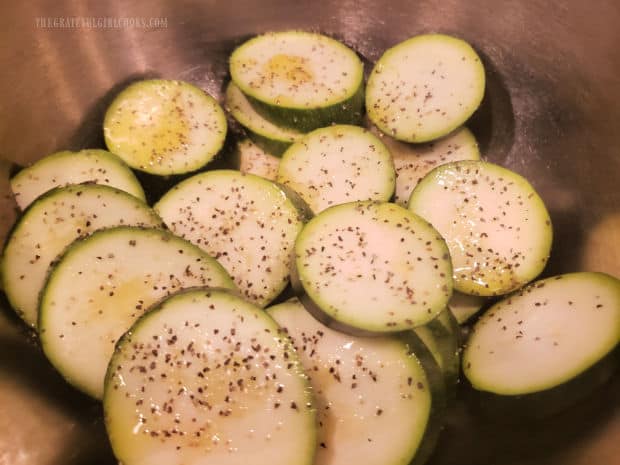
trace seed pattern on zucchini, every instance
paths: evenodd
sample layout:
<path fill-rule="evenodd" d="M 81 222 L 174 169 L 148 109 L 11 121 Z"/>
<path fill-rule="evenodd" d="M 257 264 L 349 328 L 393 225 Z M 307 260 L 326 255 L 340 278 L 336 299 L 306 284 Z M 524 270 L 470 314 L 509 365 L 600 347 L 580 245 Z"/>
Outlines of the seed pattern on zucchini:
<path fill-rule="evenodd" d="M 92 149 L 87 149 L 77 152 L 65 151 L 54 153 L 43 158 L 32 165 L 21 170 L 10 181 L 12 191 L 19 208 L 23 210 L 35 199 L 52 188 L 73 184 L 89 182 L 108 185 L 127 192 L 144 201 L 145 194 L 139 182 L 128 166 L 117 156 L 104 150 Z"/>
<path fill-rule="evenodd" d="M 463 355 L 464 373 L 475 388 L 497 394 L 510 396 L 528 394 L 555 388 L 582 374 L 614 350 L 620 341 L 620 281 L 603 273 L 581 272 L 552 277 L 531 284 L 514 295 L 508 297 L 489 308 L 477 322 Z"/>
<path fill-rule="evenodd" d="M 282 332 L 291 338 L 310 380 L 315 398 L 318 416 L 318 447 L 315 465 L 347 465 L 357 463 L 368 465 L 405 465 L 411 462 L 421 444 L 430 419 L 432 398 L 428 380 L 420 362 L 403 340 L 389 336 L 368 338 L 347 335 L 328 328 L 309 315 L 299 301 L 294 299 L 269 308 L 268 312 L 282 328 Z"/>
<path fill-rule="evenodd" d="M 295 238 L 301 229 L 304 219 L 302 212 L 278 185 L 260 177 L 231 170 L 215 170 L 191 177 L 172 188 L 154 207 L 172 231 L 200 247 L 220 262 L 232 276 L 245 298 L 260 306 L 264 306 L 276 297 L 288 284 Z"/>
<path fill-rule="evenodd" d="M 298 192 L 315 214 L 329 207 L 348 202 L 367 200 L 389 201 L 394 192 L 395 174 L 390 152 L 378 138 L 368 131 L 360 127 L 347 125 L 335 125 L 313 131 L 291 146 L 285 153 L 280 162 L 277 179 L 282 184 Z"/>
<path fill-rule="evenodd" d="M 312 465 L 316 444 L 316 417 L 309 386 L 295 352 L 287 338 L 278 336 L 278 325 L 261 309 L 227 292 L 198 289 L 179 293 L 165 300 L 138 321 L 120 341 L 108 369 L 104 402 L 106 425 L 114 452 L 124 465 L 171 465 L 202 464 L 235 465 L 246 463 L 278 465 Z"/>
<path fill-rule="evenodd" d="M 504 294 L 519 288 L 536 277 L 543 269 L 549 257 L 552 239 L 552 228 L 549 215 L 542 200 L 528 181 L 516 173 L 500 166 L 480 161 L 458 161 L 439 166 L 426 176 L 412 192 L 408 208 L 427 220 L 441 233 L 449 247 L 454 270 L 455 289 L 466 294 L 489 296 Z"/>
<path fill-rule="evenodd" d="M 238 142 L 233 161 L 234 165 L 243 173 L 256 175 L 272 181 L 276 180 L 280 159 L 277 157 L 266 152 L 247 138 Z"/>
<path fill-rule="evenodd" d="M 236 49 L 230 57 L 230 71 L 232 80 L 248 98 L 255 110 L 276 124 L 304 132 L 335 123 L 355 123 L 360 120 L 363 101 L 363 64 L 355 52 L 336 40 L 320 34 L 300 31 L 269 32 L 249 40 Z"/>
<path fill-rule="evenodd" d="M 226 90 L 226 106 L 231 115 L 245 128 L 250 138 L 256 144 L 268 153 L 277 156 L 281 156 L 291 144 L 303 137 L 303 133 L 283 127 L 278 126 L 266 119 L 255 110 L 240 89 L 231 81 Z"/>
<path fill-rule="evenodd" d="M 76 239 L 87 235 L 98 229 L 122 225 L 133 226 L 158 227 L 163 226 L 162 220 L 144 202 L 125 192 L 105 185 L 89 184 L 55 188 L 36 199 L 24 213 L 17 223 L 8 239 L 3 255 L 1 267 L 3 287 L 11 305 L 27 324 L 36 327 L 39 293 L 44 285 L 48 271 L 59 254 Z"/>
<path fill-rule="evenodd" d="M 428 34 L 413 37 L 387 50 L 377 62 L 369 77 L 366 92 L 366 106 L 369 118 L 385 133 L 399 140 L 418 143 L 432 140 L 446 135 L 463 124 L 478 107 L 484 94 L 485 82 L 484 68 L 478 55 L 468 43 L 460 39 L 442 34 Z"/>
<path fill-rule="evenodd" d="M 226 116 L 217 101 L 200 89 L 188 83 L 171 80 L 144 80 L 130 85 L 118 95 L 107 110 L 104 121 L 104 134 L 107 147 L 135 169 L 156 175 L 172 175 L 193 172 L 204 166 L 213 159 L 223 146 L 227 129 Z"/>
<path fill-rule="evenodd" d="M 213 259 L 197 247 L 167 231 L 129 227 L 117 227 L 98 231 L 86 238 L 73 243 L 52 269 L 41 295 L 38 325 L 42 347 L 49 360 L 69 382 L 92 397 L 100 399 L 103 393 L 105 371 L 118 338 L 156 301 L 181 289 L 194 286 L 207 286 L 234 289 L 234 284 L 223 268 Z"/>
<path fill-rule="evenodd" d="M 443 310 L 452 292 L 452 269 L 447 246 L 437 231 L 423 219 L 401 207 L 390 203 L 366 201 L 348 203 L 326 209 L 308 222 L 295 243 L 296 267 L 300 283 L 313 304 L 308 307 L 317 317 L 331 326 L 353 334 L 383 333 L 406 330 L 430 321 Z"/>

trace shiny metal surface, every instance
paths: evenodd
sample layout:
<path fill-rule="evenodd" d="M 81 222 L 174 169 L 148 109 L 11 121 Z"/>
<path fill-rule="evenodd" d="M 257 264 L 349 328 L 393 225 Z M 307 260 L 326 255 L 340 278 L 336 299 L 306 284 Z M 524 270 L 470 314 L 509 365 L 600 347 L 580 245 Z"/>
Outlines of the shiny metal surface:
<path fill-rule="evenodd" d="M 417 33 L 435 31 L 456 34 L 471 42 L 483 55 L 489 78 L 486 99 L 470 126 L 479 139 L 484 156 L 526 175 L 536 186 L 550 209 L 556 233 L 552 259 L 545 274 L 582 269 L 601 270 L 620 276 L 620 156 L 618 128 L 620 117 L 620 4 L 615 0 L 593 2 L 569 1 L 409 0 L 283 1 L 191 0 L 177 1 L 34 1 L 1 3 L 0 12 L 0 233 L 3 238 L 14 218 L 7 181 L 12 161 L 23 165 L 55 150 L 102 146 L 101 123 L 104 109 L 118 90 L 131 81 L 148 75 L 189 80 L 219 97 L 227 75 L 227 56 L 234 46 L 252 34 L 272 29 L 301 28 L 319 30 L 344 40 L 372 63 L 386 47 Z M 5 308 L 0 313 L 0 465 L 113 464 L 102 423 L 100 406 L 69 388 L 44 359 L 15 316 Z M 522 428 L 504 426 L 492 420 L 475 417 L 465 388 L 451 415 L 431 465 L 484 464 L 506 465 L 517 464 L 563 465 L 620 464 L 620 375 L 584 402 L 559 417 Z M 41 27 L 41 17 L 165 18 L 165 27 Z"/>

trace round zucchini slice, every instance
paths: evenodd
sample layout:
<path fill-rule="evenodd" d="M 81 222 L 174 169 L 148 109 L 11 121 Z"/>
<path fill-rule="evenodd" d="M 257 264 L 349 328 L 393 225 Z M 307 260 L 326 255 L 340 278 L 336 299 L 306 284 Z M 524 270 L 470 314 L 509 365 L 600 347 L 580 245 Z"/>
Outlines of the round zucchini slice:
<path fill-rule="evenodd" d="M 55 188 L 37 198 L 26 210 L 13 229 L 5 247 L 1 264 L 2 285 L 9 301 L 20 317 L 31 326 L 36 326 L 37 320 L 39 294 L 43 287 L 50 268 L 59 255 L 75 240 L 99 229 L 121 225 L 151 227 L 163 227 L 162 220 L 141 200 L 123 191 L 104 185 L 88 184 Z"/>
<path fill-rule="evenodd" d="M 315 397 L 318 416 L 318 444 L 315 465 L 346 465 L 358 463 L 368 465 L 407 465 L 416 457 L 429 428 L 434 393 L 423 367 L 404 339 L 392 336 L 370 337 L 351 336 L 330 329 L 313 318 L 298 300 L 294 299 L 269 308 L 268 312 L 280 325 L 283 333 L 290 337 L 309 376 Z"/>
<path fill-rule="evenodd" d="M 449 247 L 454 271 L 454 289 L 467 294 L 489 296 L 505 294 L 521 287 L 536 277 L 543 269 L 549 257 L 552 240 L 552 227 L 548 212 L 541 198 L 527 180 L 515 172 L 491 163 L 480 161 L 457 161 L 437 167 L 420 182 L 411 195 L 408 208 L 430 222 L 445 239 Z"/>
<path fill-rule="evenodd" d="M 21 170 L 10 181 L 11 189 L 19 208 L 23 211 L 35 199 L 44 193 L 56 187 L 61 187 L 71 184 L 77 184 L 89 182 L 108 185 L 127 192 L 144 201 L 145 194 L 141 185 L 129 167 L 117 156 L 104 150 L 94 149 L 86 149 L 78 152 L 62 151 L 46 156 L 32 165 Z"/>
<path fill-rule="evenodd" d="M 452 292 L 452 269 L 447 246 L 437 231 L 422 218 L 395 204 L 382 202 L 365 201 L 348 203 L 326 209 L 307 223 L 295 243 L 296 268 L 299 281 L 306 294 L 301 296 L 301 300 L 316 317 L 329 326 L 352 334 L 367 335 L 408 330 L 430 321 L 444 309 Z"/>
<path fill-rule="evenodd" d="M 217 101 L 200 89 L 186 82 L 170 80 L 146 80 L 131 84 L 117 96 L 108 109 L 104 121 L 104 134 L 107 147 L 122 158 L 132 168 L 155 175 L 175 175 L 193 172 L 204 166 L 213 159 L 223 146 L 227 130 L 226 116 Z"/>
<path fill-rule="evenodd" d="M 614 351 L 620 341 L 620 281 L 604 273 L 580 272 L 551 277 L 534 283 L 490 307 L 476 323 L 463 355 L 464 374 L 476 389 L 503 396 L 519 396 L 549 391 L 570 383 L 586 372 Z M 562 396 L 571 396 L 565 390 Z"/>
<path fill-rule="evenodd" d="M 254 143 L 270 154 L 277 156 L 281 156 L 291 144 L 300 139 L 304 134 L 288 128 L 278 126 L 266 119 L 254 109 L 248 100 L 238 87 L 231 81 L 226 90 L 226 107 L 235 120 L 243 126 Z"/>
<path fill-rule="evenodd" d="M 366 92 L 366 106 L 369 118 L 385 133 L 399 140 L 416 143 L 425 142 L 445 136 L 463 124 L 479 106 L 483 98 L 485 86 L 485 72 L 479 56 L 467 42 L 457 38 L 441 34 L 428 34 L 413 37 L 387 50 L 376 63 L 369 77 Z"/>
<path fill-rule="evenodd" d="M 154 302 L 181 289 L 196 286 L 208 286 L 235 289 L 234 284 L 224 269 L 212 258 L 197 247 L 167 231 L 132 227 L 118 227 L 98 231 L 84 239 L 74 242 L 52 269 L 41 295 L 38 324 L 42 347 L 47 357 L 68 382 L 94 398 L 102 399 L 106 368 L 118 339 Z"/>
<path fill-rule="evenodd" d="M 383 143 L 374 135 L 361 127 L 348 125 L 335 125 L 313 131 L 291 146 L 282 157 L 278 170 L 277 181 L 297 192 L 315 214 L 329 207 L 348 202 L 368 200 L 389 201 L 394 192 L 395 180 L 395 172 L 390 153 Z"/>
<path fill-rule="evenodd" d="M 230 170 L 214 170 L 196 175 L 179 183 L 163 196 L 154 207 L 169 228 L 176 234 L 197 245 L 219 261 L 229 272 L 246 299 L 263 307 L 279 295 L 289 281 L 294 242 L 305 221 L 303 213 L 281 187 L 261 177 Z"/>
<path fill-rule="evenodd" d="M 300 31 L 284 31 L 267 33 L 250 39 L 235 50 L 230 58 L 230 71 L 232 80 L 247 97 L 256 111 L 276 124 L 303 132 L 337 123 L 348 124 L 360 121 L 363 102 L 363 63 L 353 50 L 333 39 L 320 34 Z"/>
<path fill-rule="evenodd" d="M 197 289 L 180 293 L 165 300 L 137 321 L 119 342 L 109 365 L 106 381 L 104 404 L 105 422 L 113 450 L 119 461 L 126 465 L 175 465 L 198 464 L 236 465 L 244 463 L 279 465 L 313 465 L 316 444 L 316 414 L 309 385 L 295 351 L 286 337 L 280 337 L 278 325 L 262 310 L 241 298 L 220 290 Z"/>

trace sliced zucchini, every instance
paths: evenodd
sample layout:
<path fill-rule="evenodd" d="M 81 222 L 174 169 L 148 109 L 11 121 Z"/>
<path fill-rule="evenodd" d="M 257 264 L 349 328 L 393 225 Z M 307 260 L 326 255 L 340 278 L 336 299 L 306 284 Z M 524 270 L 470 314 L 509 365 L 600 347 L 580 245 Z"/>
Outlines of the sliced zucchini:
<path fill-rule="evenodd" d="M 448 308 L 449 308 L 459 324 L 463 324 L 468 321 L 481 310 L 483 306 L 487 303 L 488 299 L 484 297 L 469 295 L 458 292 L 454 292 L 448 304 Z"/>
<path fill-rule="evenodd" d="M 23 214 L 13 229 L 7 241 L 2 258 L 1 267 L 2 284 L 8 299 L 12 306 L 24 321 L 31 326 L 36 326 L 39 294 L 44 285 L 48 271 L 56 258 L 73 241 L 98 229 L 120 225 L 154 227 L 163 227 L 162 220 L 143 201 L 123 191 L 104 185 L 88 184 L 55 188 L 38 197 Z"/>
<path fill-rule="evenodd" d="M 36 198 L 52 188 L 73 184 L 89 182 L 108 185 L 127 192 L 142 200 L 145 200 L 145 194 L 141 185 L 129 167 L 117 156 L 104 150 L 92 149 L 86 149 L 78 152 L 66 151 L 59 152 L 46 156 L 32 165 L 19 171 L 10 181 L 11 189 L 18 205 L 22 211 Z"/>
<path fill-rule="evenodd" d="M 420 362 L 403 339 L 390 336 L 368 338 L 347 335 L 330 329 L 310 316 L 298 300 L 294 299 L 267 309 L 269 313 L 293 341 L 312 385 L 318 413 L 318 443 L 315 465 L 346 465 L 353 464 L 378 465 L 407 465 L 412 461 L 421 445 L 429 424 L 433 399 L 428 379 Z"/>
<path fill-rule="evenodd" d="M 604 273 L 581 272 L 556 276 L 536 282 L 492 306 L 477 322 L 463 355 L 464 374 L 476 389 L 504 396 L 517 396 L 555 389 L 577 378 L 614 351 L 620 341 L 620 281 Z"/>
<path fill-rule="evenodd" d="M 186 82 L 160 79 L 140 81 L 130 85 L 118 95 L 107 110 L 104 121 L 104 134 L 107 147 L 122 158 L 131 167 L 144 172 L 156 175 L 172 175 L 183 174 L 195 171 L 204 166 L 213 159 L 223 146 L 227 130 L 226 116 L 216 100 L 202 90 Z"/>
<path fill-rule="evenodd" d="M 230 58 L 230 71 L 232 80 L 247 97 L 257 112 L 278 125 L 304 132 L 336 123 L 357 123 L 361 118 L 363 102 L 363 64 L 355 52 L 340 42 L 320 34 L 301 31 L 269 32 L 250 39 L 235 50 Z"/>
<path fill-rule="evenodd" d="M 47 357 L 69 383 L 91 396 L 100 399 L 103 393 L 105 371 L 117 340 L 154 302 L 180 289 L 193 286 L 208 286 L 234 289 L 234 284 L 223 268 L 213 259 L 197 247 L 163 230 L 128 227 L 116 227 L 95 232 L 86 238 L 73 243 L 52 269 L 47 282 L 41 294 L 38 323 L 42 347 Z"/>
<path fill-rule="evenodd" d="M 237 149 L 234 154 L 234 166 L 239 169 L 242 173 L 253 174 L 272 181 L 276 180 L 280 159 L 279 158 L 266 152 L 249 139 L 245 139 L 237 142 Z"/>
<path fill-rule="evenodd" d="M 316 414 L 308 381 L 303 372 L 296 353 L 287 338 L 278 337 L 278 325 L 259 308 L 225 291 L 197 289 L 180 293 L 165 300 L 141 318 L 119 342 L 110 363 L 106 380 L 104 404 L 105 423 L 113 450 L 119 461 L 126 465 L 171 465 L 204 464 L 233 465 L 248 463 L 279 465 L 312 465 L 316 446 Z"/>
<path fill-rule="evenodd" d="M 235 120 L 239 122 L 246 130 L 250 138 L 257 145 L 270 154 L 277 156 L 281 156 L 290 145 L 301 138 L 304 134 L 295 130 L 278 126 L 266 119 L 255 110 L 240 89 L 231 81 L 226 90 L 226 107 Z"/>
<path fill-rule="evenodd" d="M 390 153 L 383 143 L 374 135 L 361 127 L 348 125 L 336 125 L 315 130 L 291 146 L 282 157 L 278 170 L 277 181 L 297 192 L 311 208 L 313 212 L 317 213 L 333 205 L 361 200 L 389 201 L 394 192 L 395 180 L 395 172 Z"/>
<path fill-rule="evenodd" d="M 327 325 L 343 331 L 361 335 L 401 331 L 427 323 L 443 310 L 452 292 L 452 268 L 446 244 L 434 228 L 420 217 L 395 204 L 366 201 L 348 203 L 328 208 L 308 222 L 295 242 L 296 267 L 300 283 L 306 293 L 301 300 L 315 316 Z"/>
<path fill-rule="evenodd" d="M 196 175 L 178 184 L 162 197 L 154 207 L 172 231 L 195 244 L 217 259 L 228 271 L 247 300 L 263 307 L 276 297 L 288 285 L 294 242 L 303 225 L 304 219 L 301 211 L 279 186 L 260 177 L 231 170 L 215 170 Z"/>
<path fill-rule="evenodd" d="M 411 38 L 387 50 L 377 62 L 369 76 L 366 92 L 366 106 L 369 118 L 385 133 L 399 140 L 418 143 L 425 142 L 445 136 L 463 124 L 479 106 L 484 95 L 485 83 L 484 68 L 478 55 L 468 43 L 460 39 L 442 34 L 427 34 Z"/>
<path fill-rule="evenodd" d="M 461 127 L 449 135 L 443 138 L 430 143 L 415 145 L 398 141 L 388 136 L 384 136 L 380 139 L 387 147 L 392 155 L 396 176 L 394 202 L 402 206 L 406 207 L 413 190 L 423 177 L 437 166 L 453 161 L 464 160 L 480 160 L 480 154 L 475 137 L 466 127 Z"/>
<path fill-rule="evenodd" d="M 543 269 L 549 257 L 552 240 L 552 228 L 549 215 L 542 200 L 528 181 L 516 173 L 500 166 L 481 161 L 457 161 L 437 167 L 420 182 L 411 195 L 408 208 L 427 220 L 441 233 L 449 247 L 453 265 L 455 289 L 466 294 L 489 296 L 505 294 L 519 288 L 536 277 Z"/>

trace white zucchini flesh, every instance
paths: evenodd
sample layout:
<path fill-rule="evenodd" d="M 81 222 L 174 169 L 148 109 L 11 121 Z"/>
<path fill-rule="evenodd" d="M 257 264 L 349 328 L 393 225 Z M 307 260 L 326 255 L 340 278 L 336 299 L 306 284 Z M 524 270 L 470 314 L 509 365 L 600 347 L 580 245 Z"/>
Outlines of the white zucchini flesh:
<path fill-rule="evenodd" d="M 107 147 L 122 158 L 132 168 L 156 175 L 169 175 L 189 173 L 201 168 L 214 158 L 223 146 L 227 130 L 227 124 L 224 112 L 216 100 L 202 90 L 186 82 L 170 80 L 146 80 L 131 84 L 116 97 L 106 112 L 104 120 L 104 134 Z"/>
<path fill-rule="evenodd" d="M 448 307 L 456 319 L 459 324 L 463 324 L 470 320 L 475 315 L 479 312 L 488 301 L 485 297 L 469 295 L 458 292 L 454 292 L 448 304 Z"/>
<path fill-rule="evenodd" d="M 398 141 L 392 137 L 386 136 L 381 137 L 382 142 L 386 145 L 392 155 L 396 176 L 394 202 L 402 206 L 406 206 L 413 190 L 426 174 L 439 165 L 460 160 L 480 160 L 480 154 L 475 137 L 466 127 L 461 127 L 449 135 L 441 139 L 424 144 L 412 144 Z"/>
<path fill-rule="evenodd" d="M 268 312 L 292 340 L 298 351 L 302 363 L 310 379 L 316 401 L 318 416 L 318 447 L 315 465 L 346 465 L 358 463 L 368 465 L 406 465 L 412 460 L 422 440 L 429 421 L 431 406 L 431 392 L 424 370 L 416 357 L 402 340 L 390 336 L 370 337 L 351 336 L 330 329 L 313 318 L 298 300 L 294 299 L 269 308 Z"/>
<path fill-rule="evenodd" d="M 548 278 L 531 284 L 514 295 L 508 297 L 489 308 L 477 322 L 463 354 L 464 374 L 476 389 L 503 395 L 517 395 L 528 394 L 555 388 L 583 373 L 615 349 L 620 341 L 620 281 L 604 273 L 580 272 Z"/>
<path fill-rule="evenodd" d="M 117 156 L 104 150 L 92 149 L 86 149 L 78 152 L 66 151 L 59 152 L 46 156 L 32 165 L 21 170 L 10 181 L 11 189 L 19 208 L 23 211 L 35 199 L 52 188 L 89 182 L 108 185 L 127 192 L 144 201 L 145 195 L 142 187 L 130 168 Z"/>
<path fill-rule="evenodd" d="M 265 118 L 256 111 L 245 96 L 237 86 L 231 81 L 227 87 L 226 92 L 226 107 L 235 120 L 239 122 L 247 130 L 249 137 L 266 151 L 270 151 L 275 155 L 280 155 L 294 142 L 303 137 L 303 133 L 288 128 L 277 126 Z"/>
<path fill-rule="evenodd" d="M 233 278 L 245 298 L 260 306 L 265 306 L 285 288 L 288 282 L 295 238 L 303 226 L 304 216 L 280 186 L 260 177 L 231 170 L 215 170 L 196 175 L 179 183 L 166 193 L 154 207 L 169 228 L 175 233 L 200 247 L 220 262 Z"/>
<path fill-rule="evenodd" d="M 280 160 L 281 159 L 266 152 L 249 139 L 243 139 L 237 143 L 237 149 L 235 153 L 234 165 L 243 173 L 256 175 L 262 177 L 271 181 L 275 181 L 277 176 Z"/>
<path fill-rule="evenodd" d="M 541 198 L 527 180 L 511 170 L 484 161 L 457 161 L 437 167 L 426 176 L 414 190 L 409 201 L 408 208 L 427 220 L 442 234 L 448 245 L 453 264 L 455 289 L 466 294 L 489 296 L 504 294 L 519 288 L 536 277 L 543 269 L 549 257 L 552 239 L 552 228 L 549 214 Z"/>
<path fill-rule="evenodd" d="M 345 125 L 335 125 L 313 131 L 287 149 L 280 162 L 277 181 L 297 192 L 304 200 L 315 214 L 329 207 L 339 204 L 361 200 L 389 201 L 394 192 L 395 180 L 395 172 L 390 153 L 381 140 L 368 131 L 357 126 Z"/>
<path fill-rule="evenodd" d="M 312 309 L 324 314 L 340 329 L 357 333 L 382 333 L 406 330 L 430 321 L 443 310 L 452 292 L 452 270 L 447 246 L 436 230 L 423 219 L 401 207 L 391 203 L 366 201 L 348 203 L 326 209 L 308 222 L 295 243 L 296 268 L 299 280 L 309 299 L 315 304 Z"/>
<path fill-rule="evenodd" d="M 219 264 L 200 249 L 166 231 L 131 227 L 118 227 L 98 231 L 72 245 L 52 269 L 41 295 L 38 325 L 42 347 L 47 357 L 68 382 L 94 398 L 101 399 L 103 392 L 105 371 L 117 340 L 154 302 L 185 287 L 208 286 L 235 289 L 232 280 Z"/>
<path fill-rule="evenodd" d="M 316 446 L 316 414 L 310 389 L 295 352 L 287 338 L 279 337 L 277 324 L 261 309 L 227 292 L 199 289 L 180 293 L 167 299 L 141 318 L 120 341 L 110 363 L 106 382 L 104 409 L 106 425 L 114 453 L 124 465 L 172 465 L 201 464 L 236 465 L 246 463 L 278 465 L 312 465 Z"/>
<path fill-rule="evenodd" d="M 446 135 L 463 124 L 479 106 L 483 98 L 485 86 L 485 72 L 479 56 L 468 43 L 458 38 L 440 34 L 427 34 L 411 38 L 388 49 L 376 63 L 369 77 L 366 92 L 366 106 L 369 118 L 385 133 L 399 140 L 417 143 L 430 141 Z"/>
<path fill-rule="evenodd" d="M 54 261 L 74 240 L 89 234 L 98 229 L 122 225 L 132 226 L 159 227 L 163 226 L 162 220 L 141 200 L 123 191 L 104 185 L 88 184 L 56 188 L 37 198 L 23 214 L 9 236 L 3 254 L 1 267 L 3 288 L 11 305 L 27 324 L 36 327 L 37 319 L 39 294 L 44 285 L 48 272 Z"/>
<path fill-rule="evenodd" d="M 355 52 L 336 40 L 320 34 L 300 31 L 285 31 L 264 34 L 249 40 L 234 51 L 230 58 L 230 69 L 232 80 L 245 94 L 269 105 L 295 109 L 309 110 L 341 104 L 355 95 L 363 83 L 363 64 Z"/>

